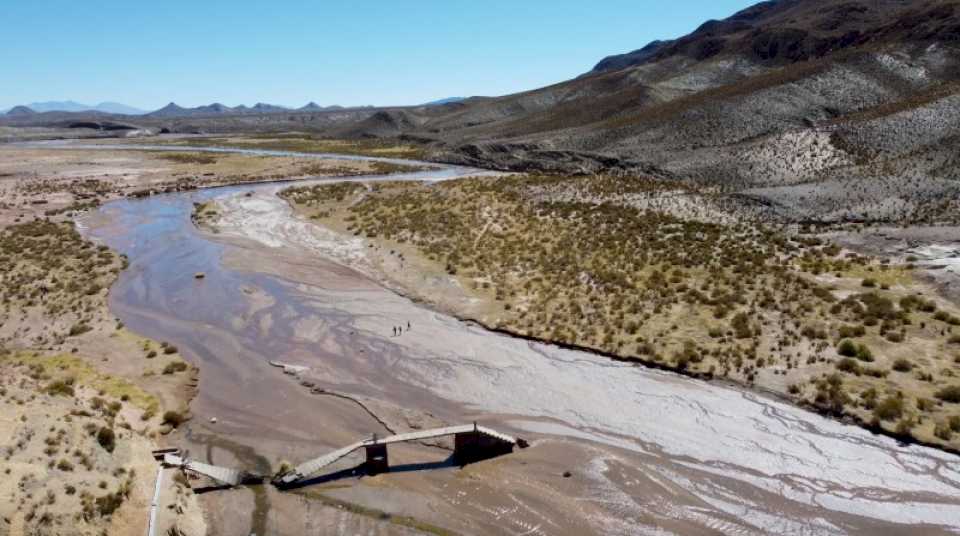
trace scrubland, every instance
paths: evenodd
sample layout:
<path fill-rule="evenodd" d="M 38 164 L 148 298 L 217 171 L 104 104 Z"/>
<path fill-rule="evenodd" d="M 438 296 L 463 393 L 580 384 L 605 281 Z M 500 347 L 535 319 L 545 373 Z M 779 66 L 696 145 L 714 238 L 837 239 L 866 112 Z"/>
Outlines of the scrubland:
<path fill-rule="evenodd" d="M 208 147 L 233 147 L 247 149 L 257 149 L 306 153 L 340 154 L 389 158 L 422 159 L 424 155 L 423 147 L 387 139 L 366 138 L 356 139 L 336 139 L 309 133 L 285 132 L 287 133 L 267 133 L 242 136 L 218 137 L 192 137 L 173 141 L 172 145 L 182 145 Z M 152 143 L 156 140 L 146 140 L 147 143 Z"/>
<path fill-rule="evenodd" d="M 366 239 L 370 254 L 394 259 L 392 277 L 425 301 L 440 301 L 400 274 L 414 266 L 450 279 L 476 307 L 452 308 L 461 316 L 471 316 L 485 325 L 529 337 L 599 351 L 612 357 L 767 390 L 834 416 L 850 419 L 893 435 L 956 449 L 960 447 L 960 310 L 917 279 L 909 262 L 898 264 L 848 251 L 817 236 L 814 228 L 765 225 L 724 212 L 722 200 L 714 191 L 660 180 L 622 177 L 505 176 L 466 179 L 434 184 L 388 183 L 344 183 L 288 189 L 282 193 L 300 212 L 327 227 Z"/>
<path fill-rule="evenodd" d="M 43 219 L 4 227 L 0 232 L 0 399 L 3 418 L 0 422 L 4 477 L 1 533 L 6 534 L 81 534 L 126 533 L 144 530 L 157 466 L 150 454 L 162 437 L 187 416 L 186 406 L 196 382 L 196 370 L 183 361 L 174 346 L 137 337 L 107 312 L 107 290 L 126 263 L 124 257 L 80 237 L 72 222 Z M 169 482 L 164 492 L 176 495 L 171 513 L 160 518 L 165 529 L 184 530 L 187 534 L 200 534 L 203 528 L 198 505 L 183 485 Z"/>

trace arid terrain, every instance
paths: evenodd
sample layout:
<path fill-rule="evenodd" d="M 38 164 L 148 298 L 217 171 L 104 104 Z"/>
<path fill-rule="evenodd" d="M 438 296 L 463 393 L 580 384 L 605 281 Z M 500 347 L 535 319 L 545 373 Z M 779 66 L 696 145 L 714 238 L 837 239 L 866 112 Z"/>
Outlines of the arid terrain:
<path fill-rule="evenodd" d="M 921 505 L 906 518 L 882 513 L 882 501 L 858 506 L 839 497 L 865 491 L 878 481 L 835 480 L 830 528 L 805 523 L 811 504 L 792 495 L 788 502 L 770 491 L 790 473 L 807 471 L 783 456 L 800 446 L 792 440 L 772 450 L 760 481 L 737 468 L 724 475 L 740 493 L 758 493 L 749 509 L 759 518 L 749 522 L 734 519 L 712 483 L 695 492 L 685 482 L 700 480 L 713 462 L 747 468 L 749 461 L 697 447 L 698 421 L 706 417 L 725 424 L 710 433 L 714 441 L 732 442 L 750 428 L 770 441 L 798 431 L 774 431 L 772 419 L 753 429 L 729 414 L 698 417 L 696 407 L 735 407 L 748 420 L 782 412 L 819 417 L 772 400 L 748 398 L 732 387 L 705 387 L 682 378 L 639 372 L 632 360 L 776 391 L 835 415 L 848 414 L 892 432 L 951 449 L 956 404 L 937 394 L 953 384 L 950 333 L 957 308 L 924 280 L 921 258 L 890 263 L 840 247 L 813 232 L 744 223 L 706 190 L 625 177 L 477 176 L 478 170 L 409 172 L 391 180 L 261 185 L 235 178 L 236 169 L 260 164 L 263 155 L 217 153 L 215 162 L 200 163 L 208 153 L 177 149 L 170 153 L 109 147 L 6 148 L 51 163 L 43 171 L 69 185 L 86 179 L 64 172 L 85 161 L 89 177 L 127 157 L 125 178 L 158 160 L 169 166 L 208 166 L 199 177 L 230 161 L 226 190 L 154 187 L 172 182 L 162 171 L 97 199 L 103 208 L 54 211 L 48 224 L 34 200 L 52 196 L 49 189 L 11 199 L 8 231 L 65 233 L 75 224 L 104 245 L 78 260 L 102 266 L 100 302 L 119 268 L 121 280 L 113 287 L 109 320 L 101 327 L 78 298 L 56 294 L 52 273 L 46 311 L 67 298 L 79 311 L 30 323 L 46 328 L 42 334 L 8 322 L 20 339 L 7 341 L 21 394 L 43 392 L 23 406 L 46 413 L 71 399 L 57 393 L 61 382 L 122 430 L 124 406 L 141 399 L 122 391 L 117 415 L 111 416 L 110 390 L 95 394 L 81 386 L 106 373 L 121 374 L 149 394 L 158 389 L 155 377 L 185 382 L 181 396 L 155 394 L 163 403 L 142 427 L 140 486 L 150 488 L 150 448 L 166 444 L 186 448 L 202 461 L 268 474 L 371 433 L 401 432 L 478 419 L 530 439 L 532 448 L 460 470 L 445 463 L 450 445 L 410 445 L 390 454 L 398 472 L 369 478 L 349 459 L 327 479 L 296 491 L 280 492 L 267 485 L 192 494 L 168 472 L 162 504 L 181 504 L 159 520 L 185 534 L 336 532 L 463 533 L 527 530 L 544 533 L 631 533 L 636 526 L 668 528 L 681 533 L 766 532 L 780 522 L 827 533 L 889 532 L 907 521 L 937 534 L 952 507 L 953 455 L 914 451 L 830 420 L 812 422 L 811 446 L 840 436 L 875 457 L 922 456 L 947 471 L 941 485 L 915 473 L 888 490 Z M 590 355 L 493 335 L 411 303 L 397 291 L 445 311 L 520 335 L 601 351 Z M 76 340 L 101 341 L 120 326 L 113 314 L 127 323 L 108 341 L 132 341 L 123 361 L 96 361 L 83 347 L 62 362 Z M 149 500 L 141 495 L 113 513 L 93 514 L 83 523 L 145 523 Z M 692 404 L 670 423 L 651 422 L 643 411 L 662 391 Z M 58 510 L 28 492 L 9 519 L 37 525 Z M 812 466 L 873 474 L 864 466 L 804 450 L 791 454 Z M 191 369 L 163 374 L 172 344 L 200 369 L 195 399 Z M 645 299 L 633 313 L 615 298 L 634 280 Z M 558 402 L 573 385 L 589 390 L 598 404 Z M 631 419 L 611 421 L 602 416 L 618 396 Z M 194 418 L 167 436 L 166 411 Z M 71 471 L 54 472 L 46 487 L 75 486 Z M 725 240 L 769 252 L 751 261 Z M 268 363 L 274 358 L 304 369 L 292 377 Z M 896 352 L 913 341 L 931 352 L 920 357 Z M 58 207 L 68 207 L 83 198 L 63 187 Z M 520 397 L 529 374 L 535 374 L 542 389 Z M 680 510 L 667 515 L 655 505 L 669 498 Z M 841 340 L 854 341 L 853 357 L 840 357 Z M 451 369 L 447 355 L 476 356 Z M 621 236 L 623 227 L 645 238 L 639 245 Z M 736 285 L 742 272 L 766 284 Z M 701 460 L 693 474 L 676 456 Z M 568 314 L 576 305 L 589 317 L 587 324 Z M 307 156 L 277 156 L 278 168 Z M 369 169 L 350 170 L 316 159 L 342 175 Z M 390 336 L 390 323 L 407 328 L 401 337 Z M 647 396 L 633 401 L 617 384 Z M 200 480 L 192 487 L 216 490 L 215 482 Z M 898 371 L 898 359 L 908 359 L 911 370 Z M 165 366 L 143 370 L 152 358 Z M 581 266 L 569 281 L 567 266 Z M 690 515 L 707 504 L 710 514 Z M 611 241 L 596 240 L 602 228 Z"/>
<path fill-rule="evenodd" d="M 320 176 L 338 176 L 401 170 L 403 166 L 372 162 L 161 151 L 111 150 L 85 151 L 4 146 L 0 148 L 0 293 L 4 302 L 0 315 L 0 403 L 4 406 L 0 442 L 3 446 L 4 497 L 0 533 L 13 535 L 58 534 L 144 533 L 158 468 L 150 452 L 167 442 L 167 435 L 187 418 L 200 371 L 184 362 L 174 345 L 130 332 L 108 309 L 108 292 L 120 272 L 128 267 L 127 258 L 104 246 L 85 239 L 76 228 L 75 218 L 113 199 L 147 195 L 151 192 L 189 190 L 213 185 Z M 185 480 L 174 480 L 170 474 L 159 494 L 166 507 L 158 514 L 157 533 L 203 534 L 206 530 L 203 515 Z"/>
<path fill-rule="evenodd" d="M 956 534 L 960 529 L 960 16 L 959 0 L 778 0 L 763 2 L 681 36 L 604 58 L 577 78 L 515 94 L 392 107 L 169 106 L 141 115 L 33 110 L 19 105 L 0 117 L 0 536 L 134 534 L 177 536 L 335 534 Z M 362 439 L 476 422 L 524 440 L 509 453 L 462 466 L 449 437 L 391 445 L 389 473 L 375 474 L 353 453 L 286 489 L 269 482 L 295 465 Z M 237 487 L 154 460 L 152 450 L 176 447 L 189 460 L 244 471 L 247 478 Z"/>
<path fill-rule="evenodd" d="M 706 195 L 661 182 L 608 177 L 573 178 L 509 176 L 460 180 L 437 185 L 343 183 L 285 190 L 282 195 L 296 204 L 307 217 L 344 234 L 369 239 L 377 275 L 395 281 L 404 291 L 485 325 L 540 340 L 594 349 L 615 357 L 760 387 L 839 416 L 843 415 L 902 436 L 960 450 L 960 380 L 960 309 L 914 274 L 919 257 L 896 259 L 870 257 L 846 250 L 811 233 L 788 234 L 731 219 L 722 224 L 724 212 Z"/>

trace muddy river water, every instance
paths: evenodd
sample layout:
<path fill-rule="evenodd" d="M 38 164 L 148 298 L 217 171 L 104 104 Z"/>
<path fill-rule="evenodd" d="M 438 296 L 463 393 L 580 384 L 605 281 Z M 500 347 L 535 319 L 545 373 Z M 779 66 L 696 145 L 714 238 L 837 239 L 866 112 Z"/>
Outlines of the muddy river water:
<path fill-rule="evenodd" d="M 382 475 L 373 480 L 347 481 L 351 501 L 424 519 L 457 532 L 505 534 L 929 534 L 960 533 L 960 457 L 917 446 L 907 446 L 746 391 L 611 361 L 602 357 L 506 337 L 422 307 L 337 262 L 364 255 L 361 241 L 333 235 L 297 218 L 276 194 L 283 184 L 259 184 L 114 201 L 79 223 L 86 234 L 128 255 L 131 264 L 111 291 L 111 309 L 134 331 L 176 344 L 201 370 L 200 393 L 190 406 L 196 418 L 192 430 L 256 452 L 264 460 L 304 458 L 353 441 L 358 434 L 382 431 L 371 413 L 406 430 L 419 423 L 480 421 L 530 439 L 531 448 L 478 466 L 469 485 L 456 468 Z M 226 207 L 220 234 L 197 230 L 190 218 L 194 202 L 215 198 Z M 271 359 L 307 367 L 310 382 L 361 402 L 317 396 L 268 363 Z M 392 179 L 443 180 L 476 172 L 465 168 L 443 167 Z M 277 516 L 248 525 L 270 534 L 299 532 Z M 304 516 L 304 508 L 273 497 L 273 509 Z M 244 462 L 226 449 L 217 462 Z M 409 322 L 412 328 L 396 338 L 390 329 Z M 358 528 L 341 525 L 328 531 L 350 533 Z M 556 476 L 569 467 L 573 478 Z"/>

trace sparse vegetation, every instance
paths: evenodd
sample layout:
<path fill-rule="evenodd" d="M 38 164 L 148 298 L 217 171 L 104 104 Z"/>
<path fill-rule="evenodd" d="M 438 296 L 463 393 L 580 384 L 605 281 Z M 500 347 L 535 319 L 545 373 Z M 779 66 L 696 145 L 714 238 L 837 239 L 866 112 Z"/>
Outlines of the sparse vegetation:
<path fill-rule="evenodd" d="M 288 133 L 286 134 L 270 134 L 254 135 L 241 138 L 196 138 L 183 142 L 173 142 L 196 146 L 219 147 L 232 147 L 308 153 L 324 153 L 412 159 L 418 160 L 424 157 L 422 149 L 411 144 L 398 144 L 394 141 L 374 139 L 344 140 L 319 137 L 306 133 Z"/>
<path fill-rule="evenodd" d="M 908 393 L 910 398 L 933 399 L 944 358 L 938 354 L 907 360 L 899 348 L 915 340 L 942 349 L 951 336 L 931 327 L 950 319 L 931 300 L 898 290 L 911 287 L 910 272 L 864 256 L 844 254 L 840 248 L 816 237 L 723 218 L 710 212 L 709 191 L 647 178 L 516 176 L 504 178 L 472 178 L 436 184 L 386 183 L 348 183 L 288 188 L 282 195 L 318 222 L 369 241 L 402 266 L 412 255 L 459 282 L 460 287 L 486 304 L 479 318 L 488 325 L 547 340 L 593 348 L 619 357 L 653 363 L 700 375 L 726 377 L 751 385 L 763 375 L 789 375 L 795 381 L 818 381 L 815 391 L 796 388 L 786 392 L 835 414 L 853 414 L 866 421 L 876 416 L 892 431 L 915 421 L 914 416 L 942 414 L 939 406 L 905 406 L 894 412 L 891 400 L 880 396 L 864 408 L 846 393 L 850 385 L 891 393 L 920 373 L 926 386 Z M 834 362 L 839 382 L 823 380 L 831 341 L 840 357 Z M 678 198 L 697 208 L 680 211 Z"/>

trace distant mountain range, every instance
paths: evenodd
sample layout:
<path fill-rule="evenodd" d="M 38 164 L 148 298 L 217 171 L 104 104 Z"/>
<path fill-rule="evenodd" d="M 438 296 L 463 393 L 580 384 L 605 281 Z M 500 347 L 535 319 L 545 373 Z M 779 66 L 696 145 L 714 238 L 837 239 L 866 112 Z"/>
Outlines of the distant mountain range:
<path fill-rule="evenodd" d="M 432 101 L 422 104 L 422 106 L 434 106 L 448 104 L 457 103 L 466 100 L 466 97 L 447 97 L 449 98 L 440 99 Z"/>
<path fill-rule="evenodd" d="M 54 111 L 75 112 L 94 111 L 113 114 L 140 115 L 147 113 L 146 111 L 120 103 L 114 102 L 102 102 L 96 105 L 88 105 L 69 100 L 67 101 L 55 101 L 35 102 L 14 108 L 28 108 L 34 112 L 41 113 Z M 7 113 L 13 109 L 0 111 L 0 113 Z"/>
<path fill-rule="evenodd" d="M 264 103 L 257 103 L 252 106 L 240 105 L 233 108 L 220 103 L 216 103 L 190 108 L 182 107 L 172 102 L 162 108 L 146 115 L 150 117 L 181 117 L 238 114 L 257 114 L 296 111 L 306 112 L 315 111 L 326 111 L 342 109 L 344 107 L 338 105 L 324 106 L 311 102 L 299 108 L 294 108 Z"/>
<path fill-rule="evenodd" d="M 295 108 L 259 102 L 252 106 L 240 105 L 232 107 L 219 103 L 215 103 L 189 108 L 180 106 L 172 102 L 160 109 L 150 112 L 120 103 L 112 102 L 105 102 L 92 106 L 68 100 L 69 101 L 57 101 L 35 102 L 25 105 L 21 105 L 0 111 L 0 115 L 27 115 L 33 113 L 58 112 L 99 112 L 111 114 L 136 115 L 144 115 L 150 117 L 180 117 L 237 114 L 256 114 L 294 111 L 305 112 L 338 110 L 345 108 L 339 105 L 321 106 L 312 101 L 301 107 Z M 419 106 L 436 106 L 464 101 L 466 97 L 450 97 L 424 103 Z"/>

